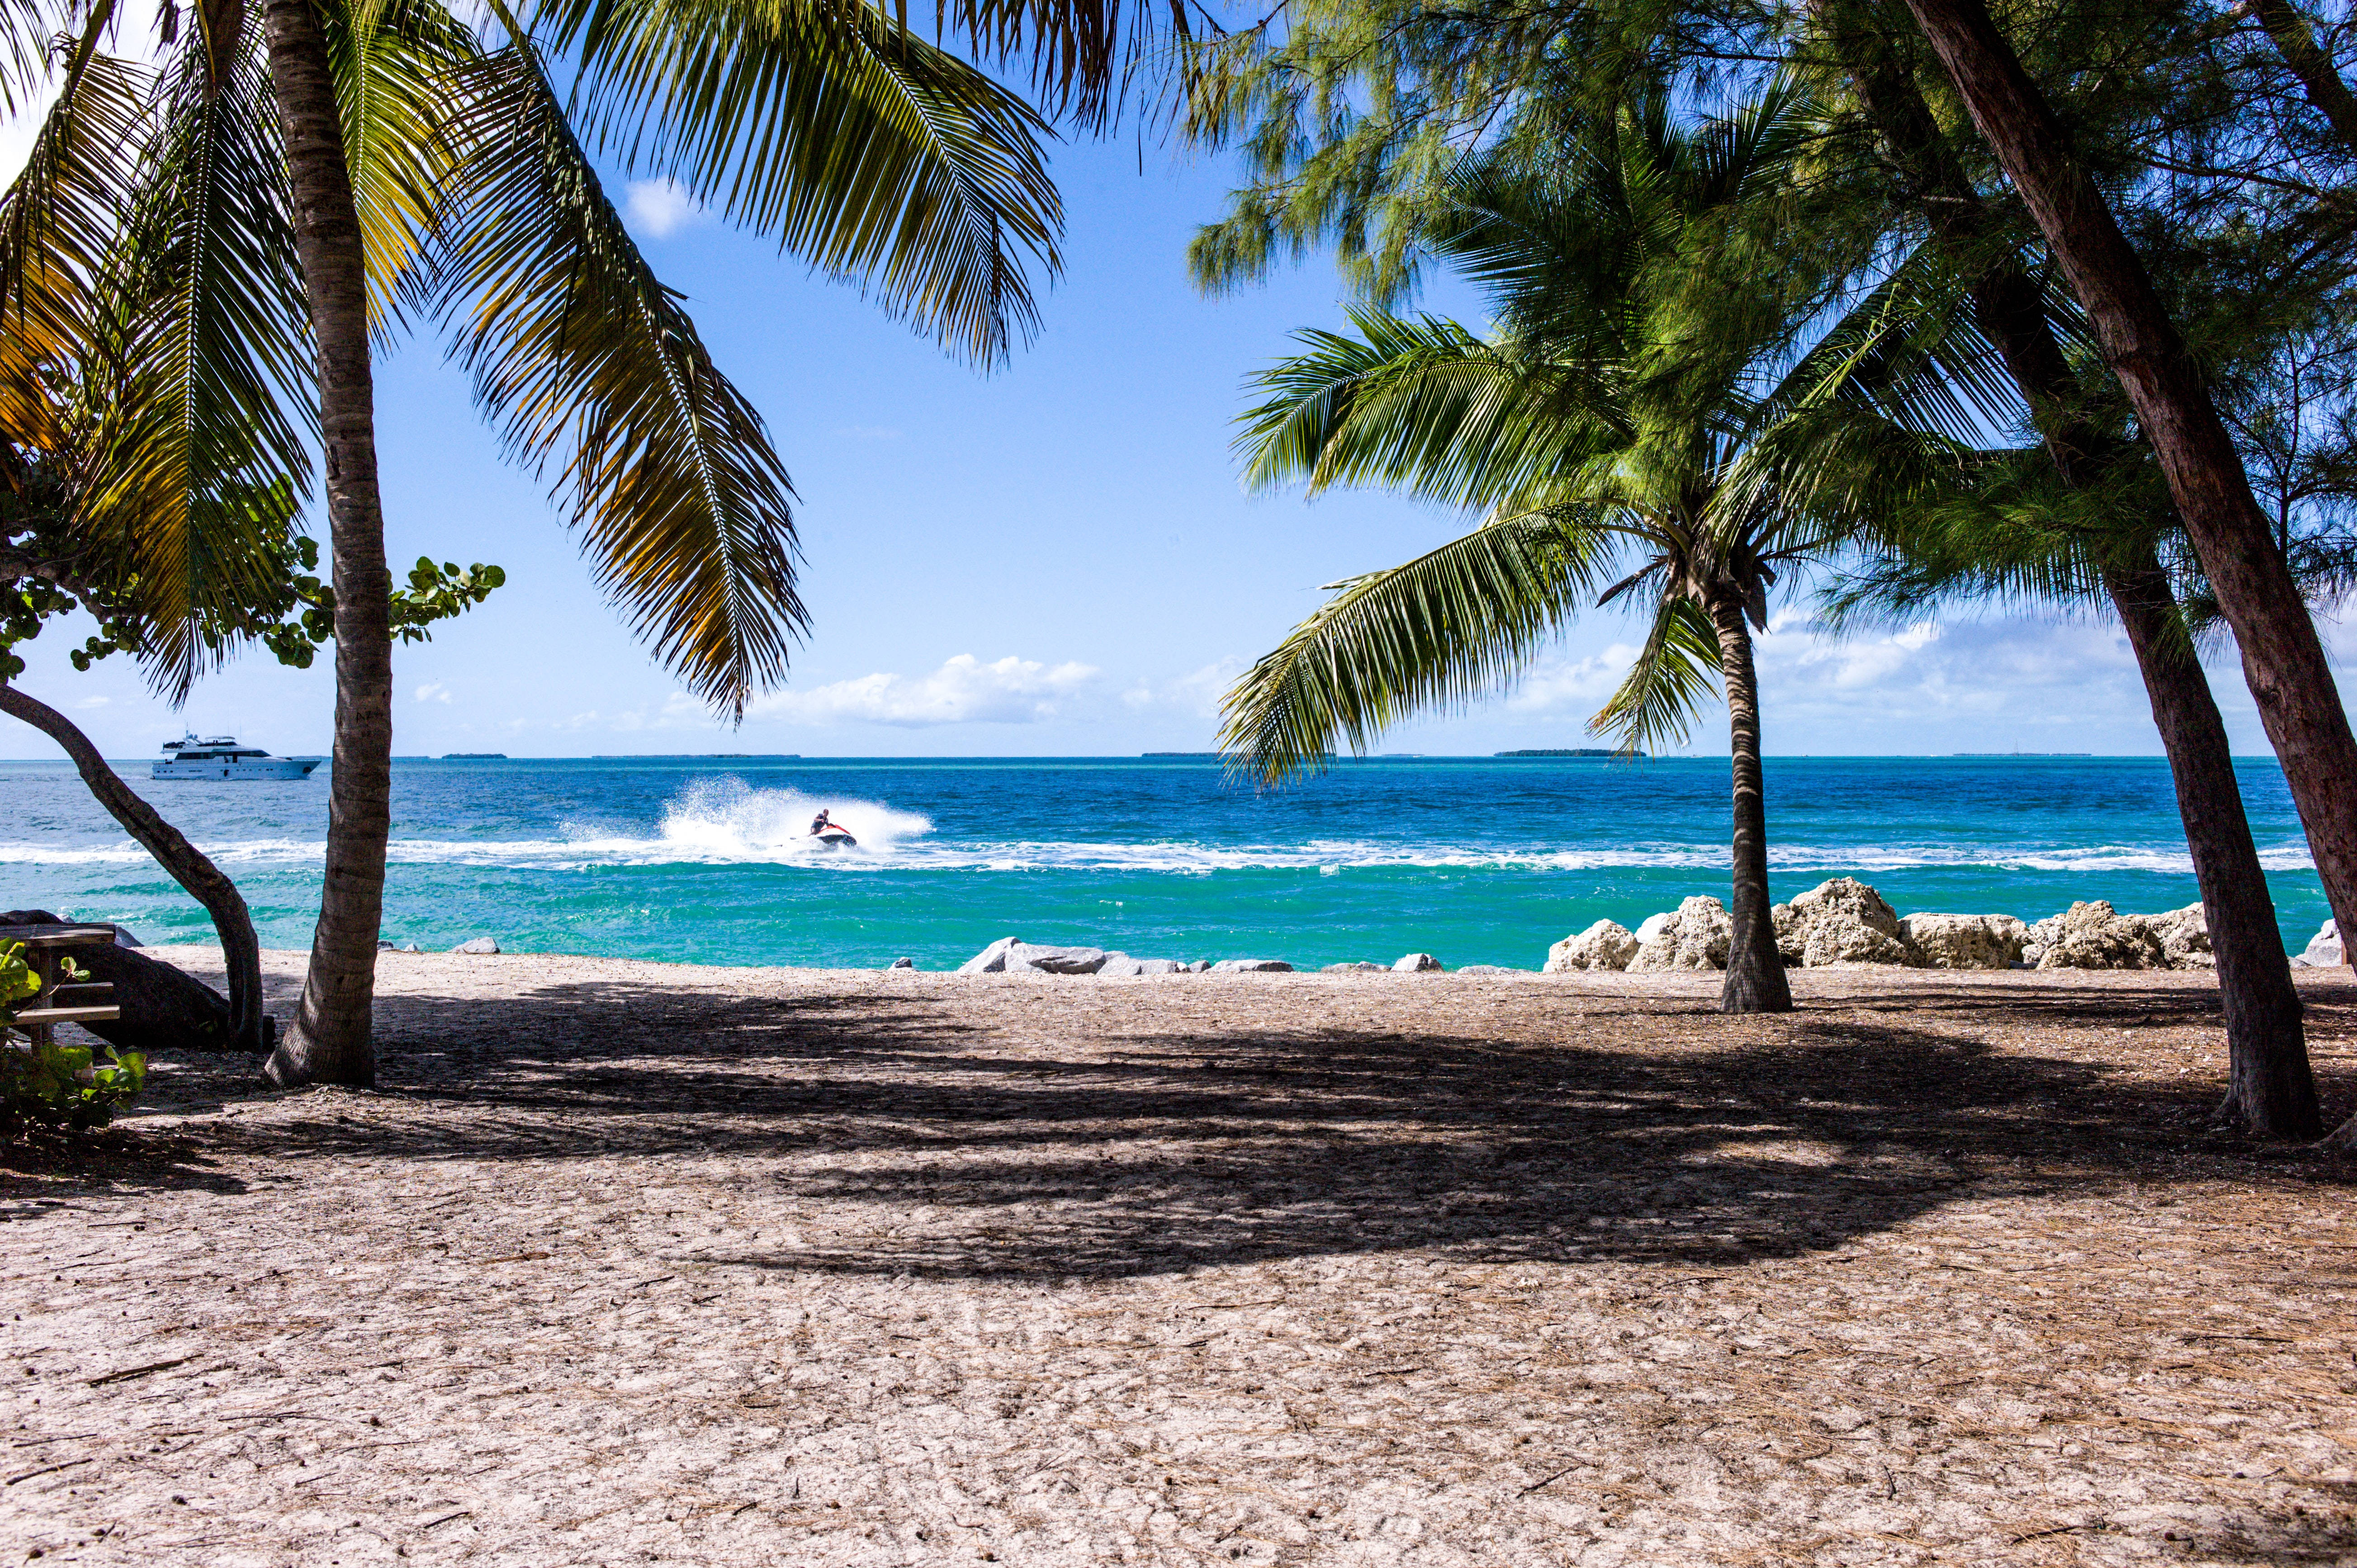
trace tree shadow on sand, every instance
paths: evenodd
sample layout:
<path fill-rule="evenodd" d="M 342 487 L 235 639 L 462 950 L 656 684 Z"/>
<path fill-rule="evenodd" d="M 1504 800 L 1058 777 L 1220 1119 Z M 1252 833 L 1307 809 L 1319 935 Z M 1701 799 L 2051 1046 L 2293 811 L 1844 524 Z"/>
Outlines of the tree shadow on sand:
<path fill-rule="evenodd" d="M 2089 991 L 2022 986 L 1914 990 L 1770 1022 L 1723 1019 L 1685 997 L 1641 995 L 1547 1020 L 1550 1040 L 1371 1028 L 1205 1027 L 1116 1034 L 1017 1051 L 927 994 L 747 997 L 641 984 L 553 984 L 498 1004 L 494 1028 L 479 1000 L 410 995 L 384 1004 L 385 1091 L 261 1120 L 238 1134 L 248 1151 L 288 1158 L 346 1155 L 466 1161 L 717 1155 L 740 1161 L 744 1210 L 760 1216 L 825 1205 L 832 1225 L 799 1245 L 693 1256 L 705 1262 L 955 1277 L 1075 1278 L 1155 1273 L 1308 1254 L 1440 1247 L 1463 1261 L 1627 1259 L 1717 1267 L 1837 1246 L 1965 1195 L 2050 1194 L 2253 1175 L 2254 1163 L 2302 1181 L 2349 1182 L 2345 1162 L 2244 1145 L 2204 1130 L 2217 1093 L 2068 1058 L 1993 1052 L 1974 1036 L 1987 1026 L 2169 1028 L 2214 1020 L 2214 994 L 2164 987 Z M 2343 1017 L 2348 993 L 2310 1000 Z M 221 1099 L 254 1093 L 224 1075 Z"/>

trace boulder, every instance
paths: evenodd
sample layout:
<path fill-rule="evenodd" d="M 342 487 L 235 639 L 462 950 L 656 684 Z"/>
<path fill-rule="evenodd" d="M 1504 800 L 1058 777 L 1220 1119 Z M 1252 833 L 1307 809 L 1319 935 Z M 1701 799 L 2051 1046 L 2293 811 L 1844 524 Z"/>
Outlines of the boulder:
<path fill-rule="evenodd" d="M 2107 900 L 2074 902 L 2068 910 L 2032 926 L 2029 945 L 2039 949 L 2036 968 L 2042 969 L 2132 970 L 2157 969 L 2167 966 L 2161 941 L 2147 918 L 2122 918 Z"/>
<path fill-rule="evenodd" d="M 1391 967 L 1394 972 L 1441 972 L 1444 967 L 1437 958 L 1427 952 L 1411 952 L 1395 961 Z"/>
<path fill-rule="evenodd" d="M 2344 951 L 2334 920 L 2326 920 L 2296 961 L 2306 967 L 2338 967 L 2345 962 Z"/>
<path fill-rule="evenodd" d="M 1092 947 L 1051 947 L 1016 942 L 1006 949 L 1003 961 L 1006 972 L 1032 972 L 1061 975 L 1094 974 L 1100 971 L 1109 957 L 1103 950 Z"/>
<path fill-rule="evenodd" d="M 1864 965 L 1910 966 L 1917 961 L 1900 936 L 1872 927 L 1845 912 L 1837 912 L 1810 923 L 1801 954 L 1803 967 L 1831 968 Z"/>
<path fill-rule="evenodd" d="M 487 937 L 478 937 L 460 943 L 449 950 L 452 953 L 476 956 L 497 955 L 501 950 L 494 940 Z"/>
<path fill-rule="evenodd" d="M 1691 897 L 1684 900 L 1674 914 L 1649 918 L 1646 925 L 1655 930 L 1651 939 L 1642 942 L 1628 967 L 1631 972 L 1724 970 L 1731 940 L 1731 918 L 1724 905 L 1714 897 Z"/>
<path fill-rule="evenodd" d="M 1600 919 L 1582 931 L 1567 937 L 1550 949 L 1543 972 L 1556 973 L 1598 970 L 1620 971 L 1627 969 L 1642 944 L 1627 929 L 1609 919 Z"/>
<path fill-rule="evenodd" d="M 1846 876 L 1830 879 L 1785 904 L 1770 906 L 1770 916 L 1780 953 L 1788 966 L 1847 967 L 1864 964 L 1914 965 L 1921 961 L 1905 938 L 1898 915 L 1875 889 L 1857 879 Z"/>
<path fill-rule="evenodd" d="M 1330 964 L 1323 967 L 1320 972 L 1329 973 L 1391 972 L 1389 966 L 1366 961 L 1357 961 Z"/>
<path fill-rule="evenodd" d="M 1790 906 L 1796 918 L 1807 926 L 1839 915 L 1895 939 L 1900 935 L 1899 916 L 1874 888 L 1852 876 L 1829 879 L 1814 888 L 1795 897 Z"/>
<path fill-rule="evenodd" d="M 1641 947 L 1653 940 L 1666 925 L 1676 918 L 1675 912 L 1658 912 L 1647 918 L 1632 934 L 1633 939 Z"/>
<path fill-rule="evenodd" d="M 1004 972 L 1006 966 L 1006 951 L 1020 943 L 1021 939 L 1015 936 L 997 940 L 963 964 L 955 972 L 963 974 Z"/>
<path fill-rule="evenodd" d="M 2153 936 L 2160 942 L 2165 967 L 2174 969 L 2215 968 L 2216 959 L 2211 944 L 2204 907 L 2198 902 L 2179 909 L 2151 916 L 2129 916 L 2123 918 L 2145 922 Z"/>
<path fill-rule="evenodd" d="M 2001 914 L 1981 915 L 1920 913 L 1904 916 L 1900 922 L 1901 939 L 1923 967 L 1953 970 L 2005 970 L 2018 962 L 2029 927 L 2015 917 Z"/>
<path fill-rule="evenodd" d="M 1135 959 L 1125 953 L 1114 952 L 1106 955 L 1103 963 L 1094 972 L 1101 977 L 1133 977 L 1182 972 L 1186 967 L 1175 961 L 1160 959 Z"/>
<path fill-rule="evenodd" d="M 903 956 L 896 958 L 887 967 L 890 970 L 910 970 L 915 967 L 910 958 Z"/>
<path fill-rule="evenodd" d="M 1291 972 L 1294 966 L 1283 961 L 1257 959 L 1231 959 L 1211 963 L 1208 972 L 1218 973 L 1261 972 Z"/>
<path fill-rule="evenodd" d="M 1198 973 L 1209 972 L 1213 966 L 1211 960 L 1197 960 L 1183 966 L 1182 972 Z"/>

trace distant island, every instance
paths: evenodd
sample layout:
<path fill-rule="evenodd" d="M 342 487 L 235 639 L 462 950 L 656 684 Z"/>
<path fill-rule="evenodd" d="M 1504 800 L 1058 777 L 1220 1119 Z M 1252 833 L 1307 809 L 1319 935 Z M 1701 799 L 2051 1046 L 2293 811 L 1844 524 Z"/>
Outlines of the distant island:
<path fill-rule="evenodd" d="M 1494 757 L 1509 758 L 1610 757 L 1625 755 L 1642 759 L 1648 755 L 1641 751 L 1625 754 L 1612 748 L 1542 748 L 1511 750 L 1495 753 Z"/>
<path fill-rule="evenodd" d="M 1228 760 L 1226 754 L 1219 752 L 1201 752 L 1155 751 L 1140 754 L 1142 759 L 1159 760 L 1221 761 Z M 1324 760 L 1330 761 L 1337 760 L 1333 753 L 1321 754 Z"/>
<path fill-rule="evenodd" d="M 442 755 L 441 760 L 507 760 L 507 755 L 500 753 L 454 753 Z"/>
<path fill-rule="evenodd" d="M 643 760 L 647 761 L 717 760 L 800 760 L 802 754 L 768 754 L 715 753 L 711 754 L 593 754 L 590 760 Z"/>
<path fill-rule="evenodd" d="M 1977 758 L 2065 757 L 2072 758 L 2082 758 L 2092 757 L 2094 754 L 2083 752 L 2042 752 L 2016 751 L 2012 752 L 1961 752 L 1951 755 L 1956 757 Z"/>

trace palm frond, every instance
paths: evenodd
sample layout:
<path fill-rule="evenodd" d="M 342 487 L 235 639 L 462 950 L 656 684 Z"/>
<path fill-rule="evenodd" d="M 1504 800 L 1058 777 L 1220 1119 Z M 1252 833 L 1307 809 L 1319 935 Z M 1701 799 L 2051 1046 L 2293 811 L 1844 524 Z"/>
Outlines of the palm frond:
<path fill-rule="evenodd" d="M 1703 702 L 1717 688 L 1720 666 L 1717 633 L 1702 606 L 1689 595 L 1671 593 L 1658 599 L 1645 642 L 1626 678 L 1590 723 L 1591 730 L 1620 735 L 1624 750 L 1639 752 L 1655 749 L 1663 742 L 1683 742 Z"/>
<path fill-rule="evenodd" d="M 1577 612 L 1617 539 L 1575 515 L 1522 517 L 1492 522 L 1402 566 L 1333 584 L 1334 596 L 1242 677 L 1224 698 L 1221 744 L 1236 768 L 1271 784 L 1318 765 L 1340 741 L 1361 753 L 1374 736 L 1412 710 L 1459 707 L 1510 682 L 1534 650 Z"/>
<path fill-rule="evenodd" d="M 441 128 L 452 81 L 474 51 L 472 36 L 436 0 L 353 0 L 349 4 L 323 7 L 320 16 L 339 98 L 347 164 L 360 220 L 369 283 L 371 335 L 381 351 L 391 346 L 417 292 L 424 252 L 435 223 L 440 194 L 455 178 L 453 144 Z"/>
<path fill-rule="evenodd" d="M 1609 367 L 1525 360 L 1512 346 L 1488 342 L 1454 323 L 1356 308 L 1351 313 L 1358 336 L 1312 331 L 1297 338 L 1307 350 L 1281 360 L 1254 379 L 1267 397 L 1242 417 L 1246 483 L 1260 488 L 1305 479 L 1313 492 L 1333 485 L 1387 485 L 1445 504 L 1474 509 L 1509 505 L 1543 479 L 1567 487 L 1588 462 L 1620 440 Z"/>
<path fill-rule="evenodd" d="M 96 50 L 105 14 L 91 17 L 68 65 L 65 81 L 34 142 L 24 167 L 0 199 L 0 432 L 16 446 L 56 453 L 66 438 L 57 417 L 70 368 L 80 363 L 91 344 L 92 290 L 130 202 L 130 169 L 123 154 L 139 142 L 146 73 Z"/>
<path fill-rule="evenodd" d="M 114 553 L 116 579 L 138 582 L 148 641 L 142 654 L 153 684 L 176 700 L 224 650 L 204 632 L 213 611 L 264 602 L 276 585 L 274 564 L 311 480 L 316 375 L 274 105 L 260 68 L 259 12 L 250 13 L 244 47 L 209 48 L 190 36 L 158 85 L 152 139 L 136 159 L 136 187 L 122 239 L 103 271 L 84 397 L 90 411 L 83 521 L 96 548 Z"/>
<path fill-rule="evenodd" d="M 791 485 L 757 411 L 716 368 L 691 319 L 637 250 L 574 134 L 529 40 L 520 36 L 473 61 L 457 81 L 451 129 L 462 168 L 440 220 L 443 246 L 425 290 L 435 310 L 457 328 L 452 352 L 471 372 L 477 402 L 497 424 L 507 454 L 538 475 L 557 463 L 553 499 L 580 535 L 601 585 L 640 635 L 699 696 L 740 716 L 748 696 L 780 681 L 807 618 L 796 592 Z"/>
<path fill-rule="evenodd" d="M 888 310 L 981 364 L 996 363 L 1038 327 L 1030 269 L 1056 275 L 1063 213 L 1041 149 L 1049 128 L 1028 105 L 976 68 L 919 38 L 868 0 L 561 0 L 540 10 L 553 51 L 578 53 L 578 100 L 592 141 L 619 145 L 632 171 L 675 179 L 697 200 L 778 242 L 826 274 L 861 287 Z"/>

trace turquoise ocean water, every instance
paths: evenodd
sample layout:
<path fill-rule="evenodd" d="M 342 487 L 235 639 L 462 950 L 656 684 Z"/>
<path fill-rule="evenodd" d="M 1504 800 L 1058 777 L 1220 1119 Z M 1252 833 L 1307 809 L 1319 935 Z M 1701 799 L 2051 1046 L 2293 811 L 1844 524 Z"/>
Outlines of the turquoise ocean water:
<path fill-rule="evenodd" d="M 1727 769 L 1724 760 L 1383 759 L 1340 764 L 1326 776 L 1273 794 L 1229 785 L 1216 762 L 1124 759 L 669 759 L 397 762 L 385 936 L 434 948 L 488 934 L 507 949 L 734 963 L 875 966 L 906 954 L 925 969 L 954 965 L 996 937 L 1103 945 L 1147 957 L 1279 957 L 1302 966 L 1429 950 L 1447 962 L 1537 967 L 1550 943 L 1603 916 L 1631 925 L 1695 892 L 1727 897 Z M 2172 908 L 2197 899 L 2165 764 L 2158 758 L 1786 758 L 1767 764 L 1775 895 L 1781 899 L 1837 874 L 1865 877 L 1902 910 L 2004 911 L 2036 919 L 2078 898 L 2107 898 L 2126 911 Z M 0 764 L 0 908 L 49 907 L 71 918 L 120 919 L 145 940 L 211 940 L 205 916 L 124 836 L 63 762 Z M 241 884 L 267 947 L 306 948 L 317 908 L 328 784 L 157 782 L 126 761 L 124 775 Z M 2328 914 L 2279 772 L 2270 759 L 2248 759 L 2240 774 L 2288 946 L 2301 946 Z M 822 805 L 860 836 L 858 851 L 823 853 L 802 837 Z"/>

